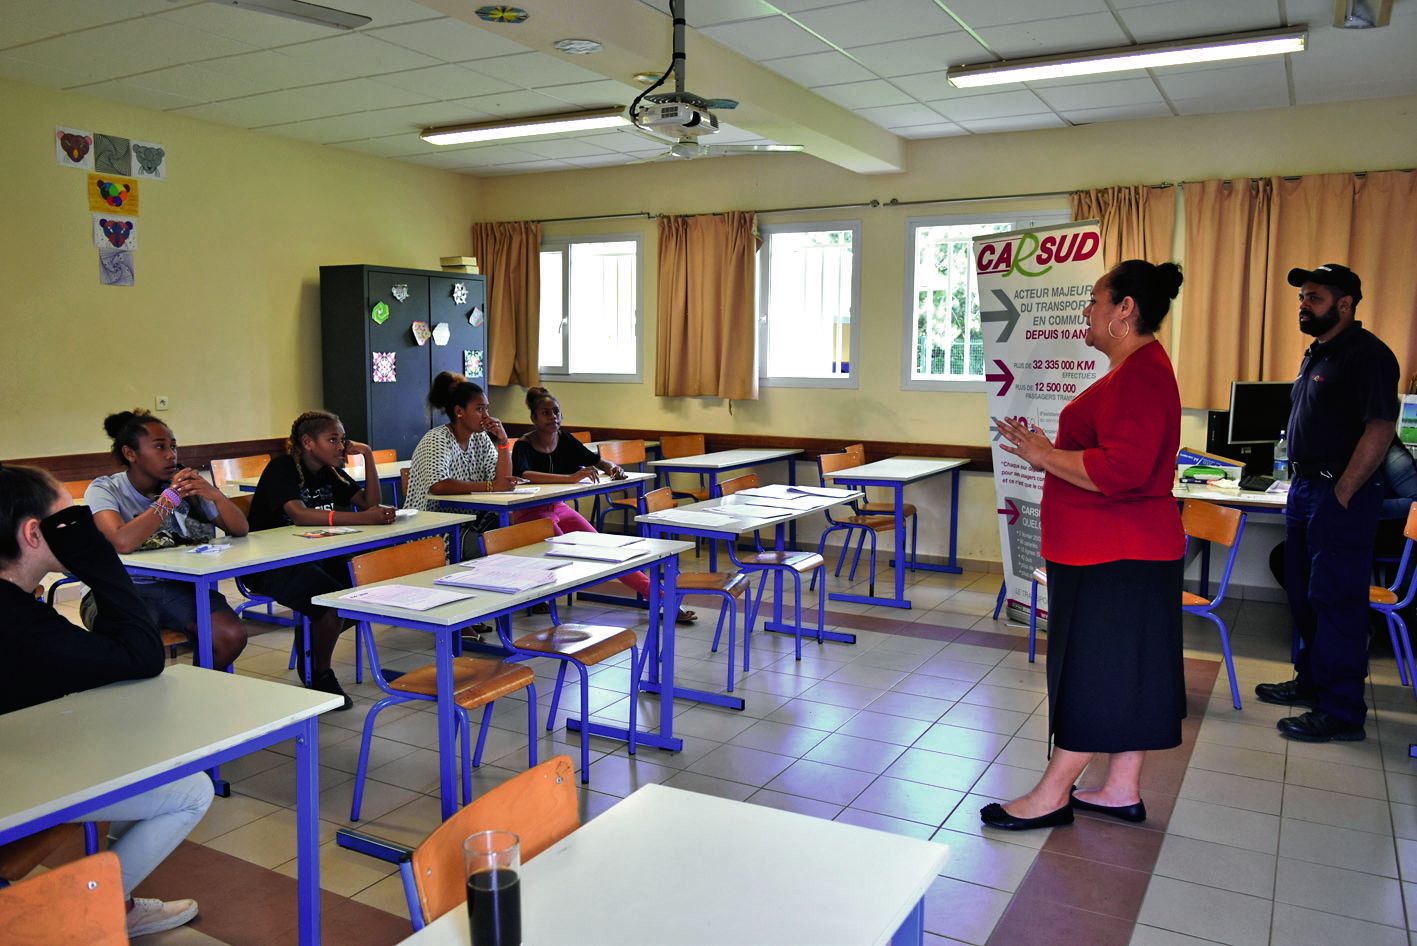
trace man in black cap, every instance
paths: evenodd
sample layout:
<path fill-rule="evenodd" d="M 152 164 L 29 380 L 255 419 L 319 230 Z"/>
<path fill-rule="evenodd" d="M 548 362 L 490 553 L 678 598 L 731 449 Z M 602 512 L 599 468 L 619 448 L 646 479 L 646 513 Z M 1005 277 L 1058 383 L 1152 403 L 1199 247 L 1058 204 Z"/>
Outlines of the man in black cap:
<path fill-rule="evenodd" d="M 1287 433 L 1292 479 L 1286 510 L 1285 571 L 1287 596 L 1303 645 L 1296 663 L 1297 678 L 1283 683 L 1257 685 L 1255 694 L 1262 702 L 1311 706 L 1313 711 L 1278 721 L 1281 734 L 1304 742 L 1357 741 L 1365 738 L 1368 608 L 1371 559 L 1384 488 L 1378 476 L 1383 457 L 1394 436 L 1399 407 L 1399 368 L 1391 349 L 1353 318 L 1362 295 L 1360 278 L 1345 266 L 1329 263 L 1311 270 L 1296 268 L 1288 273 L 1288 284 L 1300 288 L 1299 328 L 1315 339 L 1306 352 L 1294 385 Z"/>

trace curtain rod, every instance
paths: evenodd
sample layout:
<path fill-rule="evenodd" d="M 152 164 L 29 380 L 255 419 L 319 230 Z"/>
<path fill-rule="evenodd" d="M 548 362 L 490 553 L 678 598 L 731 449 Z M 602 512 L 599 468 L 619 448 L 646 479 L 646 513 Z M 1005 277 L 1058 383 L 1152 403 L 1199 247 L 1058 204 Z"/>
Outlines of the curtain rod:
<path fill-rule="evenodd" d="M 656 215 L 643 211 L 614 214 L 589 215 L 541 219 L 535 222 L 544 223 L 577 222 L 581 221 L 627 219 L 632 218 L 655 219 Z"/>

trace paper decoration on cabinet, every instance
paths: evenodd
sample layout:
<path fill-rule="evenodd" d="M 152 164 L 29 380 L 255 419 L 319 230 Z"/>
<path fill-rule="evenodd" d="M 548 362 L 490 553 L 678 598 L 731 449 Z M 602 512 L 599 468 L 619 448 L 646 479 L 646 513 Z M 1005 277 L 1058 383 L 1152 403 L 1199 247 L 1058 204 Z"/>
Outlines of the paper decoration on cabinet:
<path fill-rule="evenodd" d="M 133 253 L 121 250 L 99 250 L 99 272 L 101 284 L 116 286 L 134 286 L 134 272 Z"/>
<path fill-rule="evenodd" d="M 95 134 L 93 148 L 95 170 L 102 173 L 126 176 L 132 176 L 132 155 L 129 139 L 105 134 Z"/>
<path fill-rule="evenodd" d="M 88 174 L 88 197 L 89 209 L 94 212 L 107 213 L 118 213 L 130 216 L 139 216 L 140 207 L 138 182 L 131 178 L 125 178 L 107 174 L 92 174 Z"/>
<path fill-rule="evenodd" d="M 464 350 L 463 355 L 464 376 L 471 378 L 483 376 L 484 367 L 484 356 L 482 350 Z"/>
<path fill-rule="evenodd" d="M 165 179 L 166 166 L 165 159 L 166 155 L 164 147 L 158 144 L 147 142 L 132 141 L 131 146 L 133 161 L 133 176 L 157 180 Z"/>
<path fill-rule="evenodd" d="M 407 284 L 398 284 L 391 287 L 391 294 L 401 303 L 407 301 L 410 295 Z"/>
<path fill-rule="evenodd" d="M 56 126 L 56 156 L 58 163 L 64 166 L 90 170 L 94 169 L 93 137 L 90 132 L 78 129 Z"/>
<path fill-rule="evenodd" d="M 467 300 L 467 288 L 465 284 L 459 282 L 452 285 L 452 297 L 455 303 L 459 305 L 465 304 Z"/>
<path fill-rule="evenodd" d="M 397 381 L 396 372 L 396 352 L 376 352 L 372 352 L 372 380 L 377 383 L 393 383 Z"/>
<path fill-rule="evenodd" d="M 94 213 L 93 218 L 93 237 L 95 245 L 102 250 L 120 249 L 129 251 L 137 249 L 138 236 L 136 219 Z"/>
<path fill-rule="evenodd" d="M 386 302 L 380 301 L 373 306 L 371 313 L 371 317 L 374 322 L 381 325 L 385 323 L 390 317 L 390 311 Z"/>
<path fill-rule="evenodd" d="M 445 346 L 450 339 L 451 334 L 450 329 L 447 323 L 437 323 L 432 329 L 432 337 L 436 345 L 441 346 Z"/>
<path fill-rule="evenodd" d="M 484 314 L 481 307 L 475 307 L 468 313 L 468 320 L 471 325 L 475 327 L 482 325 L 484 318 Z"/>
<path fill-rule="evenodd" d="M 421 347 L 425 345 L 432 336 L 432 331 L 426 321 L 413 321 L 411 325 L 412 334 L 417 344 Z"/>
<path fill-rule="evenodd" d="M 490 5 L 478 8 L 475 12 L 483 20 L 496 23 L 518 24 L 524 22 L 530 14 L 524 9 L 509 5 Z"/>

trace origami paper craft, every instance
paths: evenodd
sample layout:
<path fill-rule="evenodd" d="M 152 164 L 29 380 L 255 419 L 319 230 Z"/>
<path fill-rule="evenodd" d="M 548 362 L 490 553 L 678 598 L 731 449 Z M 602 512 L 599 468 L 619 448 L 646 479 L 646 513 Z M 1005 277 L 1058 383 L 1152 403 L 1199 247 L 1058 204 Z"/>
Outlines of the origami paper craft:
<path fill-rule="evenodd" d="M 465 304 L 467 297 L 467 288 L 465 284 L 461 283 L 454 283 L 452 289 L 452 297 L 455 303 L 459 305 Z"/>
<path fill-rule="evenodd" d="M 470 378 L 483 376 L 484 367 L 484 356 L 481 350 L 464 350 L 463 355 L 464 375 Z"/>
<path fill-rule="evenodd" d="M 389 308 L 385 302 L 380 301 L 374 305 L 371 313 L 371 317 L 376 324 L 384 324 L 390 316 L 390 312 Z"/>
<path fill-rule="evenodd" d="M 432 331 L 426 321 L 414 321 L 411 325 L 411 331 L 416 342 L 420 347 L 425 345 L 432 336 Z"/>
<path fill-rule="evenodd" d="M 396 372 L 396 352 L 372 352 L 372 380 L 377 383 L 393 383 L 397 381 Z"/>
<path fill-rule="evenodd" d="M 391 294 L 400 302 L 406 302 L 410 294 L 407 284 L 399 284 L 391 287 Z"/>
<path fill-rule="evenodd" d="M 482 325 L 484 318 L 483 310 L 479 307 L 475 307 L 468 313 L 468 320 L 471 325 L 475 327 Z"/>
<path fill-rule="evenodd" d="M 447 323 L 437 323 L 432 329 L 432 337 L 436 345 L 441 346 L 445 346 L 450 339 L 451 333 L 450 328 Z"/>

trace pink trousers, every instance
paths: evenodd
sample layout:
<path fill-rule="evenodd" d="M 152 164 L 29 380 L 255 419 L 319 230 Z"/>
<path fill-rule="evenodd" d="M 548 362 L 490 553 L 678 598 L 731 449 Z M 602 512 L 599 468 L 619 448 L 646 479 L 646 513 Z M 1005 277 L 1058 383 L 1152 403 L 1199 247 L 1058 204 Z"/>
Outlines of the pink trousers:
<path fill-rule="evenodd" d="M 512 512 L 512 520 L 514 524 L 537 519 L 549 519 L 553 524 L 556 536 L 572 532 L 595 532 L 594 527 L 576 510 L 564 502 L 558 502 L 553 505 L 539 506 Z M 637 593 L 648 600 L 651 581 L 644 572 L 635 572 L 620 577 L 618 580 Z"/>

